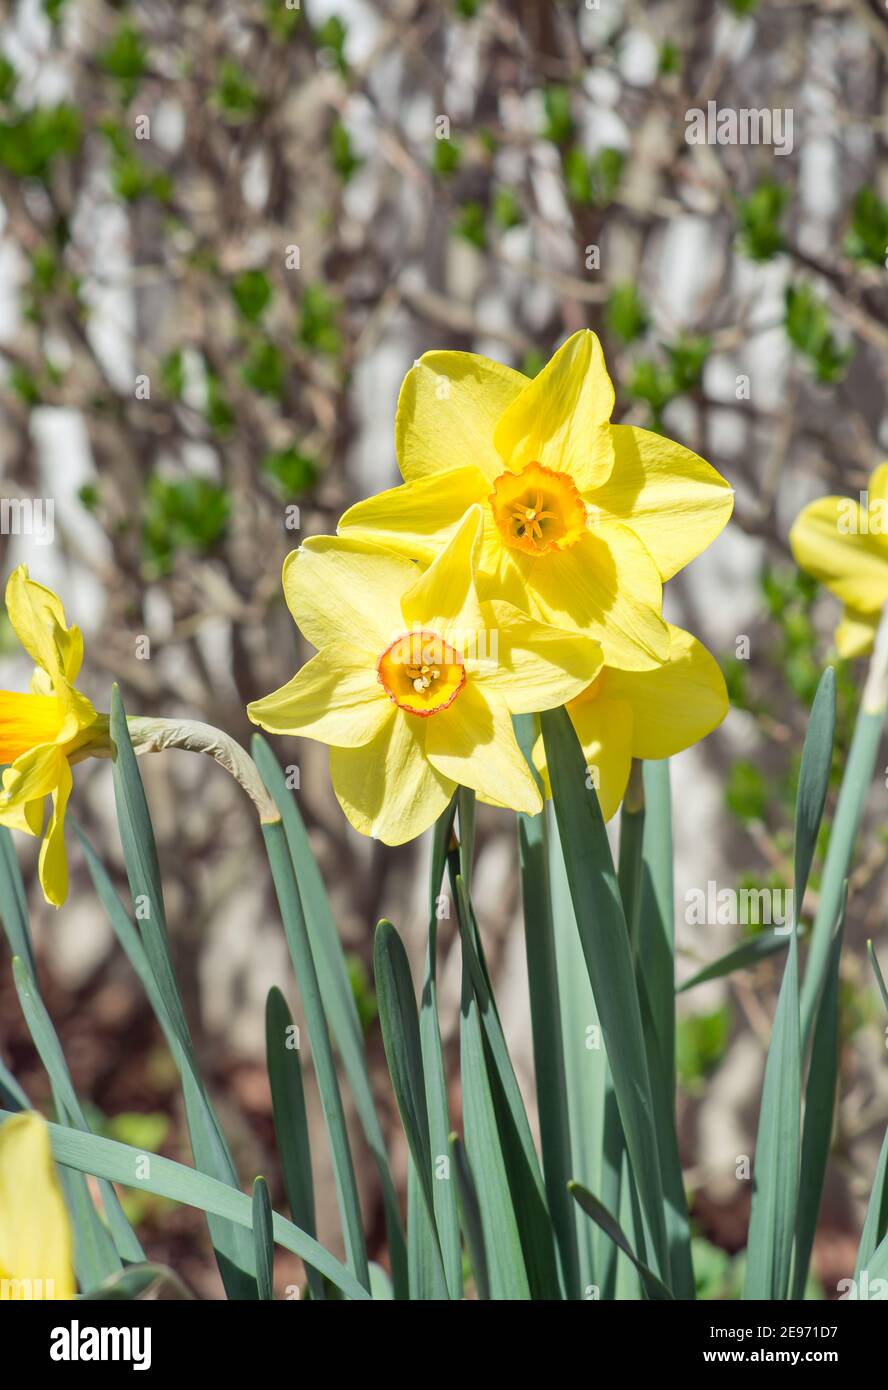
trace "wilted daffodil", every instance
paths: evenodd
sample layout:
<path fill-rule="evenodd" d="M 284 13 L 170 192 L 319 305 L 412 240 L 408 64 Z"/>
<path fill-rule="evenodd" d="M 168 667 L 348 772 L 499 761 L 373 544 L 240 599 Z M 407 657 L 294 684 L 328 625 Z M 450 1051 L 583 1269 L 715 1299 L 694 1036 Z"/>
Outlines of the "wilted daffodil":
<path fill-rule="evenodd" d="M 566 706 L 586 759 L 591 786 L 595 787 L 605 821 L 611 819 L 621 803 L 628 784 L 633 759 L 662 759 L 674 755 L 703 738 L 723 721 L 729 706 L 724 678 L 714 658 L 694 636 L 669 624 L 670 650 L 667 662 L 656 670 L 636 673 L 605 667 L 587 689 Z M 548 788 L 543 742 L 539 737 L 532 756 Z"/>
<path fill-rule="evenodd" d="M 825 496 L 806 506 L 795 521 L 790 533 L 790 545 L 797 564 L 831 590 L 844 604 L 843 617 L 836 630 L 835 639 L 839 655 L 848 658 L 860 656 L 871 650 L 882 609 L 888 601 L 888 463 L 883 463 L 871 474 L 866 491 L 858 499 L 838 496 Z"/>
<path fill-rule="evenodd" d="M 373 541 L 427 564 L 449 540 L 469 505 L 480 504 L 484 519 L 478 581 L 479 596 L 504 598 L 545 622 L 582 631 L 600 640 L 607 665 L 638 670 L 653 668 L 669 656 L 669 636 L 661 615 L 661 584 L 715 539 L 732 512 L 732 491 L 707 463 L 682 446 L 640 428 L 610 425 L 615 396 L 597 336 L 585 330 L 569 338 L 534 380 L 486 358 L 462 352 L 427 352 L 407 375 L 401 390 L 396 423 L 396 447 L 404 484 L 351 507 L 340 521 L 339 534 Z"/>
<path fill-rule="evenodd" d="M 14 570 L 6 588 L 6 610 L 14 632 L 36 666 L 29 693 L 0 691 L 0 763 L 10 764 L 3 773 L 0 797 L 0 823 L 38 837 L 44 832 L 45 797 L 52 796 L 52 810 L 39 855 L 39 877 L 47 901 L 58 907 L 67 897 L 68 879 L 63 827 L 66 807 L 72 786 L 71 764 L 93 753 L 109 750 L 108 716 L 99 715 L 89 701 L 73 687 L 84 657 L 82 635 L 76 626 L 67 627 L 62 601 L 50 590 L 30 579 L 25 565 Z"/>
<path fill-rule="evenodd" d="M 289 609 L 306 638 L 319 650 L 286 686 L 247 707 L 250 718 L 268 732 L 308 736 L 331 745 L 331 774 L 336 795 L 353 827 L 392 845 L 408 841 L 430 826 L 446 807 L 458 783 L 474 789 L 481 800 L 533 814 L 542 808 L 537 784 L 517 745 L 510 715 L 555 707 L 579 693 L 601 669 L 602 655 L 597 641 L 533 620 L 505 601 L 479 603 L 472 574 L 483 524 L 479 508 L 472 507 L 446 546 L 424 573 L 408 559 L 362 542 L 329 536 L 308 540 L 285 561 L 283 583 Z"/>
<path fill-rule="evenodd" d="M 72 1240 L 70 1226 L 51 1152 L 48 1128 L 42 1117 L 32 1111 L 12 1116 L 0 1125 L 0 1300 L 33 1299 L 72 1299 L 76 1292 L 72 1261 Z"/>

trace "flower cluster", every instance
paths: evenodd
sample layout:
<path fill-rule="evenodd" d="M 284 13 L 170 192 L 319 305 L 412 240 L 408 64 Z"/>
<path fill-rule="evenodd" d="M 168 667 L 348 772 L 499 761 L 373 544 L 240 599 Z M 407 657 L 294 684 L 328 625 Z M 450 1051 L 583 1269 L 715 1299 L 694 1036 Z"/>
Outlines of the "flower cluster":
<path fill-rule="evenodd" d="M 407 841 L 431 826 L 461 784 L 489 803 L 534 815 L 548 786 L 541 741 L 534 748 L 535 776 L 519 748 L 511 717 L 567 705 L 607 818 L 614 814 L 625 792 L 633 758 L 667 758 L 709 733 L 728 709 L 724 682 L 714 659 L 696 639 L 662 619 L 662 584 L 711 542 L 731 515 L 732 490 L 707 463 L 682 446 L 642 429 L 609 423 L 615 398 L 597 337 L 585 330 L 569 339 L 534 380 L 482 357 L 460 352 L 429 352 L 407 373 L 397 411 L 396 446 L 404 483 L 348 509 L 335 536 L 312 537 L 286 558 L 282 586 L 295 623 L 317 652 L 287 685 L 247 707 L 251 720 L 272 733 L 306 735 L 330 745 L 333 787 L 352 826 L 391 845 Z M 110 754 L 109 720 L 73 687 L 84 655 L 81 633 L 67 624 L 61 601 L 19 567 L 10 577 L 5 601 L 10 622 L 36 667 L 29 693 L 0 692 L 0 823 L 43 838 L 38 870 L 46 900 L 58 906 L 68 894 L 63 821 L 76 761 Z M 264 793 L 244 752 L 207 726 L 130 719 L 141 752 L 174 744 L 210 752 L 238 775 L 263 812 Z"/>
<path fill-rule="evenodd" d="M 713 730 L 728 709 L 724 682 L 714 659 L 693 636 L 667 624 L 662 617 L 662 584 L 711 543 L 731 516 L 732 491 L 710 465 L 682 446 L 639 428 L 611 425 L 614 395 L 597 336 L 584 330 L 569 338 L 534 380 L 478 355 L 447 351 L 429 352 L 410 370 L 402 386 L 396 420 L 396 448 L 404 483 L 348 509 L 334 537 L 313 537 L 287 558 L 282 582 L 292 617 L 317 652 L 286 686 L 247 707 L 251 720 L 272 733 L 305 735 L 330 744 L 333 788 L 355 828 L 393 845 L 414 837 L 433 823 L 459 784 L 473 789 L 482 801 L 533 814 L 543 806 L 539 785 L 519 750 L 510 716 L 567 705 L 607 817 L 613 816 L 626 790 L 632 759 L 669 757 Z M 546 787 L 541 742 L 533 754 Z"/>

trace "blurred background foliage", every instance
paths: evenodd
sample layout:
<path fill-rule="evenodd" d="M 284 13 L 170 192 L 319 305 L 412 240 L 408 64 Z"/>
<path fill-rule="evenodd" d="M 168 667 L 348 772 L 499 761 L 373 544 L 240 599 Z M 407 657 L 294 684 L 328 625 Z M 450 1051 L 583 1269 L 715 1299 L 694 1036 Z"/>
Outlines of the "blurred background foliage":
<path fill-rule="evenodd" d="M 482 351 L 534 374 L 564 335 L 588 325 L 602 336 L 617 392 L 616 419 L 667 432 L 715 463 L 737 490 L 732 529 L 669 593 L 667 613 L 706 639 L 722 661 L 735 706 L 724 729 L 675 764 L 679 944 L 686 974 L 733 943 L 724 933 L 685 926 L 680 911 L 689 886 L 788 886 L 791 814 L 805 712 L 830 649 L 835 609 L 788 559 L 787 528 L 803 502 L 824 491 L 858 492 L 886 451 L 888 26 L 876 0 L 652 0 L 555 0 L 241 0 L 153 5 L 99 0 L 5 0 L 0 58 L 0 461 L 3 495 L 55 499 L 55 544 L 3 536 L 5 574 L 20 558 L 60 590 L 88 637 L 87 689 L 103 709 L 114 677 L 131 711 L 200 716 L 246 740 L 245 703 L 286 680 L 304 656 L 280 598 L 280 562 L 301 536 L 331 529 L 348 503 L 396 480 L 392 424 L 399 381 L 415 356 L 434 346 Z M 288 971 L 251 814 L 221 774 L 173 754 L 144 768 L 159 830 L 175 947 L 189 1008 L 243 1171 L 269 1171 L 271 1125 L 260 1056 L 264 991 Z M 184 1140 L 171 1069 L 154 1027 L 103 927 L 74 849 L 72 903 L 59 918 L 43 913 L 40 946 L 50 1000 L 81 1094 L 90 1094 L 107 1133 L 182 1157 Z M 735 1155 L 748 1150 L 777 967 L 765 960 L 754 973 L 687 995 L 679 1039 L 684 1155 L 701 1244 L 702 1293 L 722 1297 L 738 1278 L 731 1259 L 744 1233 L 749 1185 L 735 1180 Z M 859 946 L 881 927 L 886 858 L 885 787 L 878 783 L 851 893 L 843 1020 L 845 1085 L 816 1265 L 827 1288 L 846 1265 L 858 1187 L 888 1109 L 884 1038 Z M 385 911 L 422 950 L 422 881 L 415 848 L 387 852 L 348 833 L 329 791 L 323 751 L 282 743 L 352 957 L 354 986 L 368 1036 L 377 1036 L 368 950 L 372 923 Z M 511 825 L 482 811 L 477 891 L 508 1034 L 533 1090 Z M 793 147 L 688 145 L 685 113 L 712 100 L 720 106 L 793 109 Z M 216 1288 L 198 1220 L 153 1198 L 143 1198 L 148 1248 L 208 1293 Z M 77 813 L 120 874 L 106 768 L 78 768 Z M 38 1099 L 46 1095 L 4 968 L 0 974 L 0 1039 L 6 1059 Z M 861 670 L 840 663 L 836 778 L 847 750 Z M 443 922 L 443 1005 L 456 1008 L 452 924 Z M 369 1212 L 380 1210 L 367 1164 L 360 1175 Z M 19 685 L 28 673 L 10 658 L 2 683 Z M 336 1223 L 321 1207 L 321 1239 Z"/>

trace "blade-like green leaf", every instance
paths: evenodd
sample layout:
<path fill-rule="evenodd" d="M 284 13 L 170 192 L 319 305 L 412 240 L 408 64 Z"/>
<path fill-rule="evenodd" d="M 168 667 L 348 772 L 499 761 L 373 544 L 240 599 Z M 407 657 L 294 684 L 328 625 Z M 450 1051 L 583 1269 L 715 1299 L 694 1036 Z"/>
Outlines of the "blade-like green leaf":
<path fill-rule="evenodd" d="M 393 1090 L 412 1158 L 414 1175 L 423 1199 L 428 1225 L 424 1230 L 428 1236 L 427 1248 L 415 1251 L 419 1260 L 432 1259 L 438 1266 L 435 1282 L 438 1296 L 446 1294 L 447 1284 L 438 1238 L 434 1204 L 432 1162 L 419 1022 L 410 969 L 403 943 L 392 924 L 384 919 L 377 926 L 374 941 L 374 973 L 382 1037 Z M 413 1216 L 418 1205 L 414 1201 Z"/>
<path fill-rule="evenodd" d="M 868 939 L 867 946 L 868 957 L 884 1006 L 888 1011 L 888 987 L 886 983 L 873 947 L 873 942 Z"/>
<path fill-rule="evenodd" d="M 316 1222 L 309 1133 L 299 1053 L 294 1025 L 284 996 L 274 985 L 269 991 L 266 1003 L 266 1054 L 275 1132 L 289 1206 L 294 1222 L 312 1236 L 316 1236 Z M 313 1299 L 324 1300 L 324 1279 L 310 1266 L 306 1266 L 307 1276 Z"/>
<path fill-rule="evenodd" d="M 856 1261 L 855 1278 L 859 1281 L 862 1270 L 868 1266 L 876 1249 L 888 1231 L 888 1129 L 886 1129 L 874 1177 Z"/>
<path fill-rule="evenodd" d="M 491 1295 L 483 1233 L 483 1225 L 477 1192 L 464 1145 L 455 1133 L 449 1138 L 464 1233 L 479 1300 L 489 1301 Z"/>
<path fill-rule="evenodd" d="M 790 933 L 780 933 L 775 929 L 771 931 L 762 931 L 710 964 L 700 970 L 676 988 L 676 994 L 680 994 L 702 983 L 727 976 L 736 970 L 751 968 L 760 961 L 788 948 Z"/>
<path fill-rule="evenodd" d="M 187 1065 L 180 1067 L 194 1161 L 205 1172 L 237 1188 L 238 1176 L 218 1123 L 206 1100 L 193 1052 L 193 1047 L 169 950 L 164 902 L 155 842 L 147 802 L 127 726 L 125 712 L 118 688 L 112 687 L 110 728 L 114 753 L 112 768 L 118 824 L 141 943 L 168 1026 Z M 253 1243 L 237 1223 L 220 1222 L 213 1213 L 207 1219 L 225 1291 L 233 1298 L 257 1298 Z"/>
<path fill-rule="evenodd" d="M 571 1182 L 569 1189 L 572 1195 L 582 1209 L 606 1234 L 627 1257 L 637 1269 L 646 1293 L 651 1300 L 672 1301 L 673 1296 L 669 1290 L 636 1254 L 631 1247 L 620 1225 L 607 1209 L 593 1194 L 576 1182 Z"/>
<path fill-rule="evenodd" d="M 547 1207 L 544 1183 L 523 1101 L 490 989 L 488 974 L 477 954 L 476 941 L 480 939 L 472 905 L 461 876 L 456 873 L 454 882 L 464 961 L 476 1000 L 485 1046 L 485 1055 L 491 1063 L 490 1088 L 497 1116 L 503 1155 L 515 1209 L 521 1213 L 520 1234 L 532 1296 L 536 1299 L 560 1299 L 562 1295 L 559 1280 L 553 1228 Z"/>
<path fill-rule="evenodd" d="M 227 1221 L 238 1224 L 251 1237 L 253 1217 L 251 1198 L 216 1179 L 160 1156 L 150 1155 L 122 1143 L 50 1123 L 48 1127 L 53 1155 L 57 1163 L 86 1174 L 92 1174 L 140 1191 L 147 1191 L 216 1215 Z M 275 1241 L 315 1267 L 350 1299 L 367 1300 L 369 1295 L 347 1268 L 307 1234 L 278 1214 L 273 1215 L 273 1228 Z M 0 1111 L 0 1123 L 9 1118 L 9 1112 Z"/>
<path fill-rule="evenodd" d="M 601 1029 L 571 900 L 554 807 L 547 807 L 550 872 L 564 1054 L 571 1132 L 572 1172 L 581 1176 L 584 1185 L 600 1192 L 610 1210 L 619 1210 L 623 1139 Z M 579 1249 L 581 1284 L 585 1296 L 596 1288 L 601 1299 L 613 1299 L 618 1252 L 611 1241 L 574 1204 Z"/>
<path fill-rule="evenodd" d="M 838 1069 L 839 1023 L 838 1016 L 839 971 L 844 924 L 844 910 L 836 932 L 830 966 L 815 1025 L 810 1065 L 806 1088 L 793 1271 L 792 1298 L 802 1300 L 804 1296 L 831 1144 L 835 1106 Z"/>
<path fill-rule="evenodd" d="M 476 1186 L 487 1255 L 490 1298 L 497 1300 L 529 1300 L 531 1296 L 517 1218 L 509 1185 L 489 1077 L 478 1004 L 464 956 L 461 1010 L 460 1044 L 463 1117 L 466 1150 Z"/>
<path fill-rule="evenodd" d="M 814 921 L 801 998 L 802 1038 L 805 1045 L 809 1039 L 828 964 L 833 932 L 838 916 L 845 882 L 849 875 L 854 849 L 866 799 L 870 791 L 885 717 L 885 708 L 868 709 L 865 697 L 855 724 L 832 826 L 819 890 L 818 905 Z"/>
<path fill-rule="evenodd" d="M 313 1061 L 329 1137 L 340 1215 L 349 1263 L 362 1285 L 369 1289 L 369 1272 L 357 1186 L 343 1107 L 321 994 L 292 861 L 281 822 L 263 824 L 262 829 L 292 962 L 298 983 L 306 1019 Z"/>
<path fill-rule="evenodd" d="M 442 1289 L 440 1263 L 413 1160 L 408 1161 L 408 1233 L 411 1297 L 425 1299 L 462 1298 L 463 1290 L 459 1219 L 455 1186 L 450 1174 L 449 1149 L 450 1118 L 437 1003 L 437 943 L 439 912 L 449 912 L 449 900 L 442 892 L 442 883 L 457 803 L 456 795 L 434 826 L 429 881 L 429 915 L 424 976 L 419 1009 L 419 1026 L 432 1161 L 435 1178 L 433 1194 L 439 1244 L 447 1286 Z"/>
<path fill-rule="evenodd" d="M 605 1040 L 625 1140 L 651 1244 L 648 1254 L 657 1275 L 669 1268 L 660 1165 L 650 1081 L 632 954 L 604 822 L 595 792 L 588 788 L 585 758 L 566 711 L 556 710 L 541 714 L 547 762 L 572 901 Z"/>
<path fill-rule="evenodd" d="M 13 957 L 14 981 L 19 1000 L 33 1043 L 51 1081 L 54 1095 L 73 1125 L 85 1133 L 91 1130 L 76 1093 L 57 1035 L 25 962 L 17 957 Z M 144 1262 L 145 1254 L 121 1206 L 113 1185 L 101 1179 L 100 1186 L 103 1205 L 114 1244 L 121 1259 L 131 1263 Z"/>
<path fill-rule="evenodd" d="M 369 1078 L 363 1034 L 341 941 L 327 894 L 297 803 L 267 742 L 257 733 L 252 741 L 252 751 L 263 780 L 280 812 L 305 918 L 326 1017 L 343 1064 L 360 1121 L 380 1177 L 385 1210 L 388 1246 L 397 1298 L 407 1296 L 407 1262 L 405 1240 L 398 1201 Z"/>
<path fill-rule="evenodd" d="M 166 1299 L 193 1300 L 194 1296 L 172 1269 L 158 1264 L 142 1263 L 131 1265 L 106 1279 L 102 1284 L 80 1295 L 80 1301 L 129 1301 L 140 1300 L 150 1292 L 154 1293 L 163 1290 Z"/>
<path fill-rule="evenodd" d="M 273 1283 L 274 1253 L 273 1246 L 273 1213 L 266 1181 L 261 1175 L 254 1180 L 252 1200 L 252 1225 L 256 1257 L 257 1282 L 260 1300 L 272 1302 L 274 1298 Z"/>
<path fill-rule="evenodd" d="M 774 1022 L 765 1073 L 755 1153 L 744 1299 L 786 1300 L 788 1292 L 799 1183 L 801 1082 L 801 1048 L 798 995 L 798 947 L 795 933 L 790 933 L 791 943 Z"/>
<path fill-rule="evenodd" d="M 801 916 L 802 906 L 828 789 L 835 729 L 836 696 L 835 691 L 835 671 L 829 666 L 821 676 L 808 720 L 801 761 L 795 814 L 794 885 L 797 917 Z"/>
<path fill-rule="evenodd" d="M 567 1183 L 573 1171 L 565 1063 L 561 1030 L 559 989 L 548 858 L 545 816 L 518 814 L 519 853 L 534 1062 L 545 1190 L 558 1250 L 563 1291 L 568 1298 L 577 1299 L 581 1297 L 577 1227 Z M 529 766 L 533 767 L 531 753 L 537 734 L 537 722 L 532 715 L 514 717 L 517 739 Z"/>
<path fill-rule="evenodd" d="M 11 832 L 4 826 L 0 826 L 0 915 L 9 943 L 12 955 L 20 957 L 27 965 L 32 978 L 37 979 L 36 967 L 31 940 L 26 895 L 13 844 Z"/>

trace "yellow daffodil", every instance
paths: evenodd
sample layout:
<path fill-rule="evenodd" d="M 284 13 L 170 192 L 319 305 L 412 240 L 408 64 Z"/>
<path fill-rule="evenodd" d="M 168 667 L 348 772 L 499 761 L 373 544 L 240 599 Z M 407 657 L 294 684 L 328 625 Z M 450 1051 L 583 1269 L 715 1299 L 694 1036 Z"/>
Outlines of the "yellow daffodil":
<path fill-rule="evenodd" d="M 541 809 L 540 793 L 515 739 L 510 715 L 555 707 L 579 693 L 602 668 L 600 644 L 531 618 L 506 601 L 478 602 L 473 574 L 483 526 L 479 507 L 471 507 L 428 570 L 381 547 L 343 538 L 319 537 L 307 541 L 285 561 L 283 583 L 289 610 L 308 641 L 320 650 L 286 686 L 247 707 L 251 720 L 272 733 L 305 735 L 331 745 L 331 771 L 335 792 L 349 820 L 358 830 L 393 845 L 409 840 L 430 826 L 446 807 L 458 783 L 474 789 L 482 800 L 534 814 Z"/>
<path fill-rule="evenodd" d="M 596 788 L 603 815 L 607 821 L 616 813 L 626 791 L 633 759 L 661 759 L 674 755 L 706 736 L 723 721 L 728 708 L 727 690 L 720 669 L 708 650 L 690 634 L 669 624 L 670 650 L 668 660 L 659 669 L 643 672 L 629 672 L 605 667 L 584 692 L 566 706 L 585 755 L 592 785 Z M 549 791 L 542 737 L 538 739 L 532 755 Z"/>
<path fill-rule="evenodd" d="M 0 1126 L 0 1300 L 31 1299 L 72 1299 L 76 1292 L 72 1261 L 72 1239 L 69 1221 L 51 1152 L 48 1128 L 42 1117 L 32 1111 L 12 1116 Z"/>
<path fill-rule="evenodd" d="M 62 603 L 53 592 L 30 579 L 25 565 L 13 571 L 6 589 L 6 610 L 14 632 L 36 666 L 29 693 L 0 691 L 0 764 L 10 764 L 3 773 L 0 797 L 0 823 L 38 837 L 43 833 L 46 796 L 52 796 L 52 811 L 40 851 L 39 878 L 47 901 L 58 907 L 67 897 L 68 878 L 63 829 L 66 806 L 73 785 L 70 765 L 93 752 L 107 751 L 109 744 L 107 716 L 100 716 L 89 701 L 73 687 L 83 659 L 83 638 L 77 626 L 67 627 Z"/>
<path fill-rule="evenodd" d="M 397 412 L 396 447 L 404 484 L 351 507 L 340 521 L 339 534 L 376 543 L 428 564 L 452 536 L 468 506 L 481 505 L 484 521 L 477 590 L 482 598 L 504 598 L 544 622 L 581 631 L 600 640 L 607 665 L 640 670 L 653 668 L 669 656 L 669 636 L 661 615 L 662 584 L 713 540 L 730 516 L 733 494 L 725 482 L 706 462 L 678 444 L 636 427 L 610 425 L 615 396 L 597 336 L 585 330 L 569 338 L 534 380 L 486 358 L 462 352 L 427 352 L 405 377 Z"/>
<path fill-rule="evenodd" d="M 856 657 L 871 651 L 881 612 L 888 599 L 888 462 L 875 469 L 860 500 L 828 495 L 805 506 L 790 531 L 790 545 L 797 564 L 831 590 L 844 604 L 843 618 L 836 630 L 835 639 L 839 655 L 846 658 Z"/>

